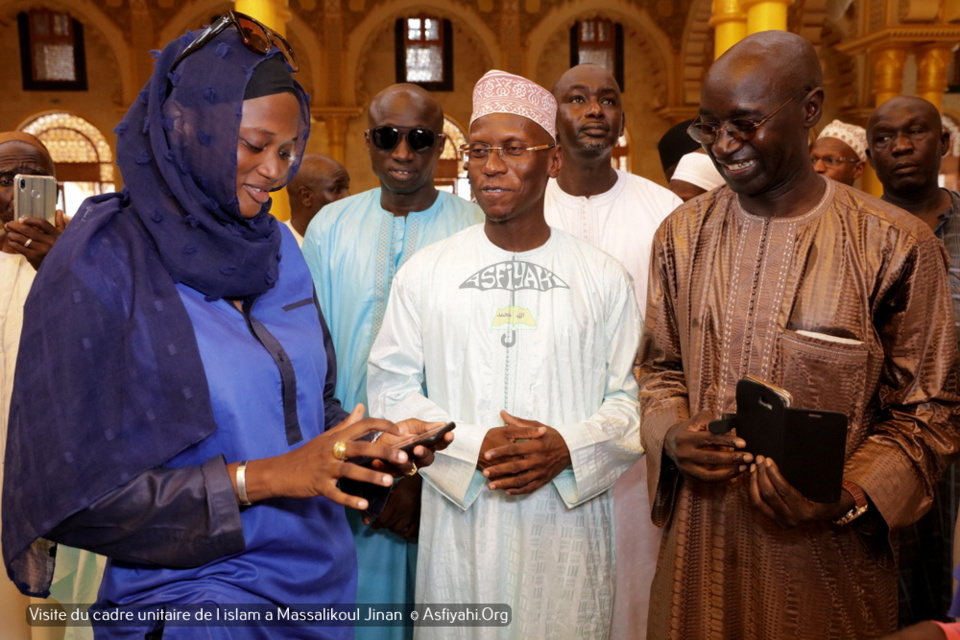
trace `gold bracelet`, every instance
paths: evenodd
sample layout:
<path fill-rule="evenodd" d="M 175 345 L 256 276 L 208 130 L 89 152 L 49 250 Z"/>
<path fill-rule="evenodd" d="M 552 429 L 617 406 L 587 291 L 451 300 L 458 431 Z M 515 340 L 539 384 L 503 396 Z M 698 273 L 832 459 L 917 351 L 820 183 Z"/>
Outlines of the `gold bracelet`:
<path fill-rule="evenodd" d="M 236 480 L 238 496 L 240 505 L 245 506 L 251 506 L 252 504 L 249 500 L 246 492 L 245 473 L 248 461 L 241 461 L 237 467 L 235 476 Z"/>

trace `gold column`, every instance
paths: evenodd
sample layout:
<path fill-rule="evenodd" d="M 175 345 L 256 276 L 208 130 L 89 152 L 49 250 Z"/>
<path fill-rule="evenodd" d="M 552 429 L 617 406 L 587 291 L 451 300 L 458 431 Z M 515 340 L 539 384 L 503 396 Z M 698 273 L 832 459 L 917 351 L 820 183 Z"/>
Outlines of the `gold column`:
<path fill-rule="evenodd" d="M 903 69 L 908 53 L 907 45 L 895 44 L 871 51 L 871 60 L 873 67 L 873 84 L 875 96 L 875 106 L 879 106 L 888 99 L 898 96 L 902 93 L 903 85 Z M 883 187 L 872 168 L 868 162 L 861 179 L 862 190 L 879 198 L 883 192 Z"/>
<path fill-rule="evenodd" d="M 236 0 L 235 9 L 256 19 L 282 36 L 286 36 L 286 24 L 292 15 L 289 9 L 288 0 Z M 279 220 L 284 221 L 290 219 L 290 205 L 286 188 L 272 193 L 273 202 L 271 208 L 271 213 Z"/>
<path fill-rule="evenodd" d="M 792 0 L 744 0 L 743 5 L 747 12 L 747 33 L 751 34 L 767 30 L 787 30 L 787 11 Z"/>
<path fill-rule="evenodd" d="M 879 106 L 888 99 L 898 96 L 902 93 L 903 85 L 903 69 L 908 54 L 907 45 L 897 44 L 873 50 L 870 55 L 873 64 L 874 78 L 875 106 Z"/>
<path fill-rule="evenodd" d="M 939 43 L 933 43 L 917 47 L 915 51 L 918 71 L 917 86 L 917 94 L 935 105 L 938 110 L 942 110 L 942 103 L 943 95 L 947 89 L 947 68 L 953 56 L 951 44 Z"/>
<path fill-rule="evenodd" d="M 288 0 L 235 0 L 235 9 L 258 20 L 281 35 L 286 37 L 286 24 L 292 15 L 288 5 Z"/>
<path fill-rule="evenodd" d="M 714 0 L 709 24 L 715 31 L 715 38 L 714 51 L 715 59 L 720 57 L 725 51 L 744 38 L 747 34 L 747 19 L 740 0 Z"/>

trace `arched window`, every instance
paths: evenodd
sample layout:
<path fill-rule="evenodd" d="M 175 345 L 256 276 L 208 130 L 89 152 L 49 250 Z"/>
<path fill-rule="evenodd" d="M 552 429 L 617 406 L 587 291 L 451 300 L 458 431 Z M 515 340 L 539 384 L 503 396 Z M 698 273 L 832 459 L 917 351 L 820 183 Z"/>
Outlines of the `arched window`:
<path fill-rule="evenodd" d="M 111 149 L 102 133 L 92 124 L 81 117 L 65 113 L 52 113 L 35 118 L 20 129 L 38 137 L 48 149 L 56 165 L 57 177 L 64 190 L 64 209 L 67 216 L 72 216 L 88 196 L 114 191 L 114 167 Z"/>
<path fill-rule="evenodd" d="M 467 200 L 471 200 L 471 192 L 464 165 L 463 158 L 459 150 L 459 146 L 466 143 L 466 136 L 459 126 L 445 117 L 443 131 L 445 138 L 444 147 L 437 165 L 435 176 L 435 186 L 439 189 L 450 192 Z"/>
<path fill-rule="evenodd" d="M 413 17 L 397 20 L 395 26 L 395 47 L 396 81 L 415 83 L 430 91 L 453 91 L 453 60 L 452 29 L 450 21 L 436 16 L 419 15 Z"/>

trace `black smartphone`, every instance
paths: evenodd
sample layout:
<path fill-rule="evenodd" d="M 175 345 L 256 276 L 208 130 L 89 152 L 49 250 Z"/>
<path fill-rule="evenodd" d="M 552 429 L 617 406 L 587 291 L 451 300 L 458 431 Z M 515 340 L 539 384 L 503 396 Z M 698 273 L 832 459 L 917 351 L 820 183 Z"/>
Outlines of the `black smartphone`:
<path fill-rule="evenodd" d="M 394 444 L 390 447 L 406 452 L 408 456 L 413 457 L 413 451 L 417 446 L 422 445 L 426 447 L 431 447 L 438 444 L 442 441 L 445 434 L 451 431 L 455 428 L 455 422 L 447 422 L 447 423 L 421 434 L 413 434 Z M 366 467 L 372 467 L 373 460 L 378 459 L 367 456 L 350 458 L 346 461 Z"/>
<path fill-rule="evenodd" d="M 418 446 L 422 445 L 429 448 L 438 444 L 442 441 L 445 434 L 455 429 L 455 422 L 447 422 L 447 423 L 421 434 L 415 434 L 391 446 L 402 450 L 412 457 L 414 449 Z"/>

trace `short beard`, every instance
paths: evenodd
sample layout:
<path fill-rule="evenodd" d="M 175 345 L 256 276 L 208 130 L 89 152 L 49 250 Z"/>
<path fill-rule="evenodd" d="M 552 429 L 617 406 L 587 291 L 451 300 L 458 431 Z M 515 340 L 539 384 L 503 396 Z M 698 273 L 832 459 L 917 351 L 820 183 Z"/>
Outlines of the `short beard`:
<path fill-rule="evenodd" d="M 582 148 L 585 151 L 589 151 L 600 152 L 612 148 L 612 146 L 607 144 L 603 141 L 593 141 L 583 145 Z"/>

